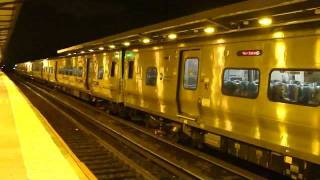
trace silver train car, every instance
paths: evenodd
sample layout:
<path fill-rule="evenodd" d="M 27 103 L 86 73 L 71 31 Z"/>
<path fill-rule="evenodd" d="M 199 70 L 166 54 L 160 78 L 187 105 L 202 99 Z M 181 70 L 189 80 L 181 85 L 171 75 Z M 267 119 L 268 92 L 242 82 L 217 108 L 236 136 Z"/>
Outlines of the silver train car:
<path fill-rule="evenodd" d="M 78 97 L 101 104 L 113 113 L 124 114 L 134 120 L 140 120 L 153 127 L 166 127 L 166 132 L 174 141 L 184 136 L 190 138 L 196 147 L 211 147 L 288 176 L 294 179 L 311 179 L 320 177 L 320 62 L 320 29 L 319 25 L 320 3 L 315 1 L 247 1 L 150 26 L 134 30 L 57 51 L 65 56 L 18 64 L 16 70 L 20 73 L 52 84 Z M 259 14 L 268 15 L 259 18 Z"/>

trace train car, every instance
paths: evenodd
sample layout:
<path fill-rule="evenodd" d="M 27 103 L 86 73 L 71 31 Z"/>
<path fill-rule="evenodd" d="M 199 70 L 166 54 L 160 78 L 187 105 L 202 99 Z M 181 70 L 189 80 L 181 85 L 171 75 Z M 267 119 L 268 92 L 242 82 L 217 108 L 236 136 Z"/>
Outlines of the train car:
<path fill-rule="evenodd" d="M 33 61 L 32 64 L 32 71 L 31 76 L 36 79 L 40 81 L 41 80 L 43 79 L 43 60 L 36 60 L 38 61 Z"/>
<path fill-rule="evenodd" d="M 122 51 L 112 51 L 111 52 L 97 53 L 93 54 L 89 61 L 89 72 L 91 72 L 89 76 L 88 83 L 90 87 L 90 91 L 93 96 L 99 98 L 108 100 L 110 102 L 117 104 L 122 102 Z"/>
<path fill-rule="evenodd" d="M 15 69 L 19 74 L 26 75 L 32 71 L 32 63 L 28 62 L 24 63 L 22 63 L 15 65 Z"/>
<path fill-rule="evenodd" d="M 43 68 L 42 72 L 43 76 L 42 77 L 44 78 L 41 78 L 45 81 L 52 83 L 56 82 L 56 60 L 54 60 L 44 59 L 43 62 Z"/>
<path fill-rule="evenodd" d="M 56 63 L 57 70 L 56 73 L 56 78 L 57 84 L 65 90 L 68 91 L 73 94 L 80 97 L 83 92 L 89 94 L 89 90 L 87 82 L 87 74 L 86 76 L 87 70 L 87 60 L 85 56 L 75 56 L 73 57 L 64 57 L 55 59 Z"/>
<path fill-rule="evenodd" d="M 62 87 L 72 89 L 72 91 L 87 93 L 90 101 L 99 99 L 128 113 L 131 118 L 143 120 L 147 124 L 156 122 L 154 127 L 161 127 L 176 140 L 187 135 L 197 147 L 211 147 L 291 177 L 295 179 L 316 178 L 320 175 L 316 170 L 320 164 L 320 56 L 319 11 L 320 3 L 305 1 L 278 1 L 257 2 L 248 1 L 224 7 L 111 36 L 58 51 L 66 56 L 55 59 L 57 63 L 57 84 Z M 255 17 L 262 14 L 270 16 L 266 17 Z"/>

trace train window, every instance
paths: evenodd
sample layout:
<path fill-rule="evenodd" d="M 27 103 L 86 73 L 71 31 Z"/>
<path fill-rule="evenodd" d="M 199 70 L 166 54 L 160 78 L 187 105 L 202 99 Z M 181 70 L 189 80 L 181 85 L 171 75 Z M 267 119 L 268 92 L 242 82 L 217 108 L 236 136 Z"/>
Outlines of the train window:
<path fill-rule="evenodd" d="M 271 101 L 299 104 L 299 105 L 316 106 L 320 106 L 320 70 L 283 70 L 275 69 L 277 70 L 272 70 L 270 75 L 269 84 L 268 96 Z"/>
<path fill-rule="evenodd" d="M 155 67 L 148 67 L 146 71 L 146 85 L 155 86 L 157 81 L 157 68 Z"/>
<path fill-rule="evenodd" d="M 112 77 L 116 76 L 115 75 L 116 62 L 114 61 L 112 61 L 110 75 Z"/>
<path fill-rule="evenodd" d="M 96 78 L 100 79 L 103 79 L 104 73 L 104 67 L 102 66 L 101 65 L 98 69 L 98 77 Z"/>
<path fill-rule="evenodd" d="M 133 78 L 134 66 L 134 61 L 129 61 L 128 64 L 129 68 L 128 66 L 128 79 L 132 79 Z"/>
<path fill-rule="evenodd" d="M 223 82 L 222 89 L 223 94 L 231 96 L 235 96 L 249 98 L 255 98 L 258 96 L 259 88 L 259 83 L 260 75 L 259 70 L 255 69 L 233 69 L 229 68 L 224 70 Z"/>
<path fill-rule="evenodd" d="M 83 67 L 78 67 L 78 77 L 82 77 L 83 73 Z"/>
<path fill-rule="evenodd" d="M 199 60 L 198 58 L 189 58 L 185 60 L 184 69 L 184 88 L 186 89 L 195 90 L 197 87 L 198 76 Z"/>

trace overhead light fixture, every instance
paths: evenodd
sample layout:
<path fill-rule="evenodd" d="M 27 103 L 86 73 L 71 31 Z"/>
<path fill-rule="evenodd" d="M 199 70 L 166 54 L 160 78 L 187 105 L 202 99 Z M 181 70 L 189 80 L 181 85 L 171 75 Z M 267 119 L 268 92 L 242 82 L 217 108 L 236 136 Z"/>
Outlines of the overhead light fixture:
<path fill-rule="evenodd" d="M 75 55 L 78 53 L 73 53 Z"/>
<path fill-rule="evenodd" d="M 72 54 L 70 53 L 66 54 L 69 56 Z"/>
<path fill-rule="evenodd" d="M 204 30 L 205 33 L 207 34 L 211 34 L 215 32 L 215 28 L 210 26 L 208 28 L 207 26 Z"/>
<path fill-rule="evenodd" d="M 268 26 L 272 24 L 272 19 L 268 17 L 262 17 L 264 18 L 260 18 L 258 21 L 258 23 L 262 26 Z"/>
<path fill-rule="evenodd" d="M 127 47 L 130 46 L 130 42 L 126 41 L 127 42 L 123 42 L 123 45 Z"/>
<path fill-rule="evenodd" d="M 156 50 L 160 49 L 158 48 L 160 47 L 155 46 L 151 49 Z"/>
<path fill-rule="evenodd" d="M 276 32 L 273 34 L 273 38 L 279 39 L 280 38 L 284 38 L 284 33 L 281 31 L 277 31 L 279 32 Z"/>
<path fill-rule="evenodd" d="M 141 41 L 145 44 L 147 44 L 151 42 L 152 41 L 148 38 L 145 38 Z"/>
<path fill-rule="evenodd" d="M 97 49 L 101 50 L 104 50 L 104 47 L 100 47 Z"/>
<path fill-rule="evenodd" d="M 93 49 L 89 49 L 89 52 L 93 52 L 94 50 Z"/>
<path fill-rule="evenodd" d="M 173 40 L 177 38 L 177 34 L 173 33 L 172 33 L 168 35 L 168 38 L 171 40 Z"/>
<path fill-rule="evenodd" d="M 82 53 L 82 54 L 86 52 L 84 51 L 79 52 Z"/>
<path fill-rule="evenodd" d="M 134 52 L 138 52 L 140 50 L 136 49 L 131 50 Z"/>
<path fill-rule="evenodd" d="M 115 47 L 115 45 L 109 45 L 109 48 L 114 49 Z"/>

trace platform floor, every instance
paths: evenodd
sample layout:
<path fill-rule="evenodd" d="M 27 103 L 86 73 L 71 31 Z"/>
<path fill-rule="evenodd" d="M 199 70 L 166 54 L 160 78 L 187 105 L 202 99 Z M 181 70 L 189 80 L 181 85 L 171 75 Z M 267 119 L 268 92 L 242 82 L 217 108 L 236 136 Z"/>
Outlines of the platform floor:
<path fill-rule="evenodd" d="M 90 172 L 72 153 L 43 117 L 32 105 L 11 80 L 2 72 L 0 72 L 0 179 L 11 180 L 65 180 L 88 179 L 95 179 Z"/>

